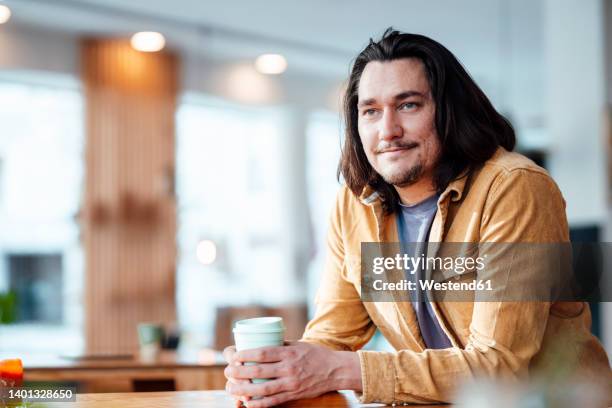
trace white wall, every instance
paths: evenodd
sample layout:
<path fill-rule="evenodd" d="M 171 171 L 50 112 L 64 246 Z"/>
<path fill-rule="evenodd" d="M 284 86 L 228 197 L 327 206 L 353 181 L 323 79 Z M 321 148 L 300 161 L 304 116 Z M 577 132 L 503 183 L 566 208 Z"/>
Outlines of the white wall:
<path fill-rule="evenodd" d="M 78 49 L 78 41 L 75 37 L 54 32 L 50 32 L 31 27 L 8 24 L 0 26 L 0 70 L 32 70 L 49 71 L 55 73 L 62 73 L 77 77 L 79 69 L 77 47 Z"/>
<path fill-rule="evenodd" d="M 232 62 L 208 59 L 200 55 L 183 55 L 182 63 L 183 85 L 184 90 L 195 91 L 217 96 L 236 102 L 257 105 L 297 105 L 311 109 L 323 108 L 328 109 L 336 109 L 339 96 L 340 81 L 309 74 L 289 72 L 282 75 L 262 75 L 253 68 L 252 61 L 244 60 L 237 62 Z"/>
<path fill-rule="evenodd" d="M 503 113 L 510 113 L 512 122 L 519 137 L 519 146 L 529 149 L 548 149 L 550 141 L 549 135 L 546 131 L 544 120 L 546 114 L 544 101 L 545 95 L 544 66 L 544 32 L 542 24 L 543 12 L 542 1 L 524 0 L 502 1 L 506 18 L 500 19 L 501 28 L 500 42 L 502 75 L 500 79 L 502 92 L 499 105 Z"/>
<path fill-rule="evenodd" d="M 567 216 L 572 225 L 591 224 L 604 225 L 607 218 L 607 183 L 605 165 L 605 144 L 602 136 L 603 128 L 603 112 L 605 97 L 605 80 L 603 62 L 603 0 L 586 0 L 578 2 L 571 0 L 545 0 L 544 7 L 546 66 L 545 70 L 547 114 L 546 121 L 551 140 L 550 170 L 561 189 L 567 202 Z"/>

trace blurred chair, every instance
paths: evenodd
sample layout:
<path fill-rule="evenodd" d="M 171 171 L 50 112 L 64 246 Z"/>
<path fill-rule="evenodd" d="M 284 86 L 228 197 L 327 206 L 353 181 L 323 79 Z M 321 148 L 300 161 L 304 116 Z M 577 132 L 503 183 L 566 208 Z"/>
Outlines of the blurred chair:
<path fill-rule="evenodd" d="M 286 328 L 285 337 L 286 340 L 298 340 L 301 338 L 308 320 L 306 304 L 296 304 L 276 307 L 268 307 L 257 305 L 234 307 L 224 307 L 218 308 L 216 314 L 214 348 L 217 350 L 222 350 L 226 347 L 234 344 L 232 329 L 236 321 L 250 318 L 268 316 L 277 316 L 282 317 Z"/>

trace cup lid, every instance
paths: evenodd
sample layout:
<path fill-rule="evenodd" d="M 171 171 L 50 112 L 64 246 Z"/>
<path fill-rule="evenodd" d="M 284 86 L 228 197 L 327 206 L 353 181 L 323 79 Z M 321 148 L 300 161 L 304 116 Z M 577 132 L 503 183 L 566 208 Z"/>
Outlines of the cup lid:
<path fill-rule="evenodd" d="M 285 329 L 282 317 L 260 317 L 258 318 L 254 318 L 237 321 L 233 330 L 234 333 L 258 333 L 283 332 Z"/>

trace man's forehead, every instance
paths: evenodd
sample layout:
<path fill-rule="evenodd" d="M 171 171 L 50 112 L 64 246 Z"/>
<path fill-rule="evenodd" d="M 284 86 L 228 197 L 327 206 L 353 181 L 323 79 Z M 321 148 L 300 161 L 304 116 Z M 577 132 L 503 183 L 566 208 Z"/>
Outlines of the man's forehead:
<path fill-rule="evenodd" d="M 429 93 L 429 84 L 423 63 L 419 59 L 413 58 L 406 58 L 392 61 L 373 61 L 368 63 L 363 71 L 359 82 L 358 91 L 358 97 L 360 102 L 373 99 L 377 100 L 388 99 L 395 99 L 398 94 L 405 94 L 410 93 L 426 95 Z"/>

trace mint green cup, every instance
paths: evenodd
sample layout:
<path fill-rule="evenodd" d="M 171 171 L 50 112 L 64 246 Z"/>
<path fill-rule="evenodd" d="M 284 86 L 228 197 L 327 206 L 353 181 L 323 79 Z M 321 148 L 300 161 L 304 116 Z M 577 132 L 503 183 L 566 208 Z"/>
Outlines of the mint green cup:
<path fill-rule="evenodd" d="M 236 350 L 239 351 L 250 349 L 274 346 L 282 346 L 284 343 L 284 336 L 285 328 L 281 317 L 262 317 L 258 318 L 247 319 L 236 322 L 233 331 L 235 340 Z M 262 383 L 270 379 L 261 379 L 255 378 L 251 380 L 254 383 Z M 247 363 L 244 365 L 253 365 L 257 363 Z"/>
<path fill-rule="evenodd" d="M 140 347 L 152 344 L 161 345 L 163 337 L 163 328 L 160 324 L 152 323 L 139 323 L 137 327 L 139 341 Z"/>

